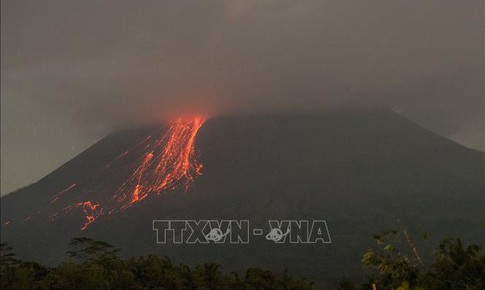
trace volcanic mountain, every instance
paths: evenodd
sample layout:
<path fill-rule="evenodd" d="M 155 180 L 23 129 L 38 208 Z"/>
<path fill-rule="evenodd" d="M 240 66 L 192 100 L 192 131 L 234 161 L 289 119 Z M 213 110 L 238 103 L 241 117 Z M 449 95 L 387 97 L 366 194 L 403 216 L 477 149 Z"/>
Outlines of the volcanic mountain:
<path fill-rule="evenodd" d="M 425 129 L 389 110 L 349 110 L 323 113 L 233 116 L 205 119 L 180 120 L 158 126 L 125 130 L 108 136 L 36 183 L 1 198 L 2 240 L 12 245 L 20 258 L 54 264 L 66 258 L 67 245 L 71 237 L 87 236 L 111 243 L 122 249 L 121 254 L 127 256 L 155 253 L 172 257 L 176 262 L 193 263 L 216 262 L 233 271 L 253 266 L 281 270 L 288 266 L 290 273 L 315 279 L 358 271 L 362 254 L 370 246 L 372 233 L 405 226 L 423 252 L 445 237 L 460 237 L 466 242 L 483 243 L 484 168 L 485 160 L 484 153 L 467 148 Z M 267 220 L 326 220 L 332 244 L 278 244 L 254 236 L 249 244 L 157 244 L 152 220 L 183 220 L 249 220 L 252 227 L 267 228 Z M 430 232 L 434 239 L 427 246 L 418 242 L 423 232 Z"/>

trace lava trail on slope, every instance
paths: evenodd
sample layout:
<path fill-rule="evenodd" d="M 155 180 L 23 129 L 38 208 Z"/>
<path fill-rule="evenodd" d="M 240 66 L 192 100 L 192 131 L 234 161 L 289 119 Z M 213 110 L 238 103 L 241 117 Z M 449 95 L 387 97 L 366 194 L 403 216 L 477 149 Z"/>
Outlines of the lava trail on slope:
<path fill-rule="evenodd" d="M 135 147 L 120 154 L 105 166 L 104 171 L 116 166 L 116 162 L 133 154 L 139 154 L 137 148 L 144 148 L 143 156 L 138 157 L 132 173 L 118 188 L 109 199 L 104 201 L 86 200 L 79 201 L 64 207 L 48 217 L 53 221 L 65 215 L 71 214 L 77 209 L 81 209 L 84 216 L 84 223 L 80 230 L 85 229 L 103 215 L 111 215 L 125 210 L 151 195 L 159 195 L 164 192 L 171 191 L 183 185 L 186 191 L 194 179 L 202 174 L 202 165 L 197 159 L 195 153 L 195 141 L 198 131 L 206 120 L 199 117 L 188 119 L 179 118 L 169 123 L 167 130 L 159 136 L 148 136 Z M 75 190 L 81 184 L 74 183 L 67 186 L 53 197 L 49 204 L 55 204 L 71 191 Z M 99 190 L 94 188 L 90 191 Z"/>
<path fill-rule="evenodd" d="M 197 118 L 192 120 L 186 120 L 180 119 L 170 124 L 170 128 L 162 137 L 151 144 L 148 148 L 142 162 L 124 184 L 120 187 L 119 192 L 115 197 L 116 203 L 119 209 L 123 210 L 142 200 L 152 193 L 157 194 L 165 190 L 174 190 L 180 183 L 184 183 L 187 191 L 189 184 L 197 175 L 201 175 L 202 164 L 196 160 L 194 155 L 195 149 L 194 144 L 197 133 L 203 123 L 203 119 Z"/>

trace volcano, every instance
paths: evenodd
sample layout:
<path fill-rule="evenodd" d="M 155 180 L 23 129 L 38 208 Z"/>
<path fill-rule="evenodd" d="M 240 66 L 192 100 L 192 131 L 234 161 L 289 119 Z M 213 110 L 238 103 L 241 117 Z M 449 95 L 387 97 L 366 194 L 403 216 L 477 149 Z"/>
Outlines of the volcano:
<path fill-rule="evenodd" d="M 446 237 L 460 237 L 466 242 L 483 243 L 484 166 L 485 154 L 465 147 L 438 135 L 389 110 L 348 110 L 325 113 L 231 116 L 208 119 L 198 118 L 174 121 L 163 125 L 126 130 L 109 135 L 38 182 L 1 198 L 2 240 L 12 245 L 20 258 L 54 264 L 66 258 L 67 245 L 71 237 L 87 236 L 112 243 L 121 249 L 121 255 L 133 256 L 151 253 L 172 257 L 176 262 L 193 263 L 216 262 L 231 270 L 253 267 L 269 268 L 280 271 L 287 267 L 292 273 L 314 279 L 358 272 L 362 255 L 371 243 L 372 233 L 404 226 L 417 241 L 423 232 L 430 232 L 434 238 L 429 244 L 416 243 L 424 251 Z M 250 220 L 252 226 L 264 228 L 268 220 L 326 220 L 332 244 L 277 244 L 262 239 L 252 239 L 250 244 L 176 245 L 172 243 L 157 244 L 152 220 Z"/>

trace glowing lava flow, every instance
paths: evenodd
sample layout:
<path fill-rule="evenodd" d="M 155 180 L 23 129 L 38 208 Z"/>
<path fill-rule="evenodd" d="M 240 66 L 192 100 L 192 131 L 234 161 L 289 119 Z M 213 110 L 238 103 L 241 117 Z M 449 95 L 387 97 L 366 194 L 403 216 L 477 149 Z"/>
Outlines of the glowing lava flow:
<path fill-rule="evenodd" d="M 195 177 L 201 175 L 202 165 L 195 157 L 195 140 L 198 132 L 206 119 L 203 118 L 184 119 L 180 118 L 169 123 L 168 129 L 158 138 L 149 135 L 140 143 L 133 148 L 122 153 L 104 167 L 107 171 L 115 162 L 138 151 L 141 146 L 146 150 L 142 155 L 130 176 L 121 185 L 114 196 L 102 202 L 87 201 L 77 202 L 64 208 L 50 216 L 51 221 L 57 219 L 61 213 L 65 215 L 70 214 L 77 208 L 81 208 L 84 215 L 84 224 L 80 230 L 84 230 L 98 218 L 107 213 L 110 214 L 123 211 L 152 194 L 158 195 L 165 191 L 173 190 L 183 183 L 186 191 Z M 68 192 L 78 187 L 73 183 L 54 196 L 49 204 L 53 204 L 63 197 Z M 94 192 L 93 188 L 87 189 Z"/>
<path fill-rule="evenodd" d="M 181 183 L 185 183 L 186 191 L 190 183 L 196 176 L 201 175 L 202 164 L 195 159 L 195 139 L 198 132 L 205 120 L 203 118 L 185 119 L 180 118 L 175 121 L 171 122 L 169 128 L 165 134 L 147 146 L 149 148 L 140 164 L 129 178 L 121 186 L 115 198 L 120 210 L 124 210 L 139 201 L 154 193 L 158 195 L 165 190 L 173 190 Z"/>
<path fill-rule="evenodd" d="M 86 229 L 91 223 L 95 221 L 97 217 L 101 216 L 103 214 L 103 210 L 98 203 L 96 203 L 89 201 L 85 201 L 87 202 L 79 202 L 64 208 L 59 212 L 52 215 L 50 217 L 51 220 L 55 220 L 56 218 L 60 213 L 69 214 L 75 209 L 77 208 L 81 208 L 84 214 L 85 220 L 83 225 L 80 230 L 82 230 Z"/>
<path fill-rule="evenodd" d="M 50 204 L 54 203 L 55 202 L 60 198 L 66 193 L 75 187 L 76 187 L 76 183 L 72 184 L 67 187 L 63 190 L 54 196 L 55 197 L 51 200 Z"/>

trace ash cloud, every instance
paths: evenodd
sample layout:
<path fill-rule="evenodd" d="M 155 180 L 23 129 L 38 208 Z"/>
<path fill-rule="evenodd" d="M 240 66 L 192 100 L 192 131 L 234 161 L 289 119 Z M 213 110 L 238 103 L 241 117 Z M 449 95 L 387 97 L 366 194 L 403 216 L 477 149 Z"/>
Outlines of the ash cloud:
<path fill-rule="evenodd" d="M 472 147 L 483 149 L 483 50 L 483 1 L 430 0 L 416 1 L 281 0 L 179 1 L 32 1 L 2 0 L 2 143 L 6 142 L 8 155 L 14 156 L 33 149 L 17 145 L 39 122 L 43 128 L 39 143 L 47 144 L 60 136 L 69 136 L 60 145 L 79 141 L 81 147 L 117 127 L 160 121 L 177 115 L 201 112 L 209 115 L 261 111 L 314 110 L 345 106 L 367 106 L 390 107 L 429 128 Z M 59 122 L 64 123 L 58 131 L 51 128 Z M 61 159 L 80 150 L 75 149 L 65 153 Z M 15 158 L 2 154 L 6 161 Z"/>

